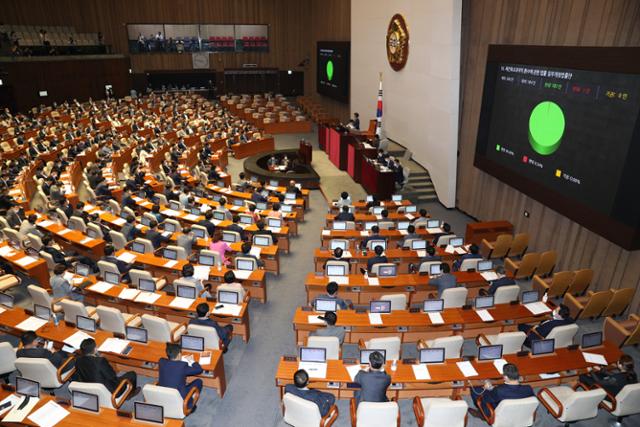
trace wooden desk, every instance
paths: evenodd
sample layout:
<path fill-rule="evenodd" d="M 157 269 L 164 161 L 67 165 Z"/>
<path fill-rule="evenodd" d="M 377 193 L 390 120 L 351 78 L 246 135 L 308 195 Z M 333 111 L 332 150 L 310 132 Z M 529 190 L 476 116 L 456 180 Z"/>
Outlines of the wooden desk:
<path fill-rule="evenodd" d="M 391 377 L 392 384 L 387 393 L 387 398 L 410 399 L 414 397 L 444 396 L 453 397 L 468 393 L 468 387 L 463 383 L 453 383 L 457 380 L 461 382 L 468 380 L 478 383 L 487 379 L 498 380 L 502 377 L 492 362 L 471 362 L 479 375 L 465 379 L 456 364 L 456 360 L 448 360 L 444 363 L 428 365 L 431 380 L 416 380 L 411 365 L 400 360 L 395 371 L 391 371 L 391 361 L 387 362 L 385 370 Z M 517 365 L 525 383 L 533 387 L 550 386 L 576 381 L 580 374 L 586 372 L 586 368 L 594 365 L 586 362 L 580 350 L 571 351 L 566 349 L 556 349 L 556 354 L 537 357 L 506 355 L 504 359 Z M 353 384 L 343 360 L 328 360 L 326 379 L 310 378 L 310 387 L 332 393 L 339 399 L 350 399 L 359 387 Z M 275 377 L 275 382 L 282 396 L 285 385 L 292 383 L 293 375 L 298 368 L 298 361 L 286 361 L 281 357 Z M 615 363 L 623 354 L 614 344 L 606 342 L 602 348 L 588 351 L 603 355 L 609 364 Z M 539 374 L 559 372 L 560 377 L 544 380 Z"/>
<path fill-rule="evenodd" d="M 395 223 L 403 221 L 409 222 L 415 218 L 415 216 L 411 214 L 407 214 L 394 212 L 390 212 L 387 218 L 385 220 L 381 215 L 377 215 L 365 213 L 358 213 L 354 214 L 356 226 L 358 230 L 365 230 L 365 223 L 369 222 L 390 221 Z M 334 221 L 335 215 L 329 213 L 325 217 L 326 228 L 331 229 Z"/>
<path fill-rule="evenodd" d="M 104 249 L 106 242 L 102 239 L 95 239 L 91 238 L 79 231 L 69 229 L 63 225 L 56 222 L 48 220 L 47 216 L 41 215 L 36 225 L 41 229 L 45 230 L 53 235 L 55 241 L 63 248 L 71 248 L 77 252 L 96 261 L 100 259 L 104 256 Z"/>
<path fill-rule="evenodd" d="M 381 201 L 381 205 L 390 212 L 396 211 L 400 207 L 404 207 L 409 206 L 414 204 L 410 200 L 404 199 L 399 202 L 390 201 L 392 200 Z M 367 201 L 362 200 L 357 201 L 352 201 L 352 206 L 357 210 L 355 212 L 368 213 Z M 338 207 L 332 204 L 331 207 L 331 212 L 339 213 L 337 212 L 339 211 Z"/>
<path fill-rule="evenodd" d="M 465 242 L 469 243 L 473 243 L 479 246 L 484 238 L 490 241 L 495 241 L 498 235 L 503 234 L 513 234 L 514 225 L 507 221 L 489 221 L 485 222 L 473 222 L 466 225 Z"/>
<path fill-rule="evenodd" d="M 273 138 L 267 138 L 256 141 L 252 141 L 245 143 L 239 143 L 231 145 L 230 149 L 232 150 L 236 159 L 242 159 L 253 155 L 267 152 L 275 150 L 275 144 Z"/>
<path fill-rule="evenodd" d="M 358 230 L 328 230 L 324 229 L 321 234 L 321 247 L 328 247 L 330 239 L 346 239 L 350 240 L 350 247 L 354 248 L 359 245 L 362 240 L 369 236 L 369 232 Z M 398 246 L 398 243 L 404 239 L 406 234 L 398 230 L 380 230 L 380 236 L 388 241 L 388 247 L 393 248 Z M 435 235 L 430 234 L 425 228 L 418 228 L 415 233 L 424 239 L 433 239 Z"/>
<path fill-rule="evenodd" d="M 225 197 L 229 203 L 227 204 L 231 205 L 232 200 L 237 199 L 244 201 L 251 201 L 252 193 L 248 192 L 243 192 L 232 190 L 226 187 L 220 187 L 209 183 L 205 188 L 208 191 L 219 195 Z M 286 203 L 292 205 L 294 211 L 298 214 L 300 221 L 304 221 L 305 200 L 299 198 Z M 281 203 L 277 197 L 272 196 L 267 199 L 267 203 L 272 206 L 275 203 Z M 278 187 L 270 187 L 274 189 Z"/>
<path fill-rule="evenodd" d="M 361 184 L 368 194 L 376 195 L 381 200 L 386 200 L 391 198 L 391 195 L 395 193 L 395 173 L 391 171 L 380 171 L 372 162 L 364 160 L 362 163 L 362 180 Z"/>
<path fill-rule="evenodd" d="M 12 249 L 12 252 L 5 255 L 0 255 L 4 260 L 10 263 L 15 270 L 34 279 L 42 287 L 46 289 L 51 289 L 49 282 L 50 277 L 47 265 L 45 260 L 41 258 L 26 266 L 23 266 L 17 263 L 17 261 L 28 255 L 24 251 Z M 0 247 L 10 247 L 7 242 L 0 242 Z"/>

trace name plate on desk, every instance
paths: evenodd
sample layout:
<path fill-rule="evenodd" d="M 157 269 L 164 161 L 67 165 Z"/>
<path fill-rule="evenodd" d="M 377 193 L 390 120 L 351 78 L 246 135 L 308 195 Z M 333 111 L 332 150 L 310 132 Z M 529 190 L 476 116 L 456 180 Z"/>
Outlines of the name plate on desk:
<path fill-rule="evenodd" d="M 414 286 L 406 286 L 405 289 L 406 292 L 414 292 L 416 290 Z"/>
<path fill-rule="evenodd" d="M 352 292 L 361 292 L 361 288 L 359 287 L 351 287 L 350 290 Z"/>

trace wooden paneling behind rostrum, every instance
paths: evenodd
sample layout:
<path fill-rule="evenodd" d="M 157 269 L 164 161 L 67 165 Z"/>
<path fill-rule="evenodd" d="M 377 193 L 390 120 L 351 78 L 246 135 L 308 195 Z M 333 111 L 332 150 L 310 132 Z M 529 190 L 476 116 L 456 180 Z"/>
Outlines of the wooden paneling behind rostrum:
<path fill-rule="evenodd" d="M 461 96 L 461 120 L 457 190 L 457 204 L 459 208 L 480 220 L 505 219 L 514 223 L 517 232 L 528 232 L 531 236 L 530 250 L 556 249 L 560 259 L 555 271 L 591 267 L 596 271 L 592 290 L 626 287 L 637 288 L 631 307 L 632 312 L 637 312 L 640 304 L 640 251 L 626 251 L 509 186 L 474 167 L 473 162 L 481 103 L 488 44 L 513 44 L 579 46 L 640 46 L 640 0 L 600 0 L 596 1 L 578 0 L 463 0 L 463 14 Z M 523 216 L 525 210 L 531 213 L 529 219 Z"/>

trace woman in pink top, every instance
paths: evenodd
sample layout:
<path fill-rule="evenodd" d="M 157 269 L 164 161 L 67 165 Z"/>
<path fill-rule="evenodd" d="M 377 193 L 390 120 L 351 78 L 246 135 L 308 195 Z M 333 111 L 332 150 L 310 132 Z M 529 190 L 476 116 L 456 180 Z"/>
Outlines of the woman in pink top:
<path fill-rule="evenodd" d="M 281 208 L 280 204 L 276 202 L 276 203 L 273 204 L 272 208 L 273 209 L 269 212 L 268 217 L 277 218 L 281 219 L 283 215 L 282 214 Z"/>
<path fill-rule="evenodd" d="M 230 261 L 226 258 L 225 254 L 232 251 L 231 247 L 226 242 L 222 240 L 222 235 L 221 231 L 216 231 L 209 246 L 209 249 L 219 254 L 222 260 L 225 265 L 229 265 Z"/>

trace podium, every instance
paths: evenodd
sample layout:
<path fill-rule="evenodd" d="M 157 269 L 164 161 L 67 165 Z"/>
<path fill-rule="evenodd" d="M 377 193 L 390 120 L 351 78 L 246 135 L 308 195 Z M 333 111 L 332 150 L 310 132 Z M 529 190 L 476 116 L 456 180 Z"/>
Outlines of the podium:
<path fill-rule="evenodd" d="M 312 161 L 312 148 L 311 144 L 305 141 L 300 141 L 299 145 L 298 156 L 299 162 L 306 165 L 310 165 Z"/>

